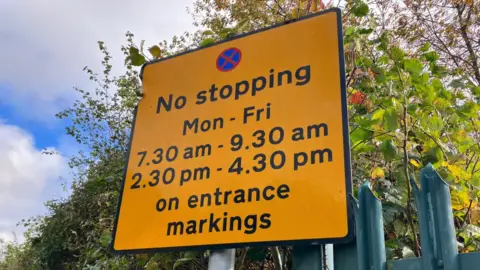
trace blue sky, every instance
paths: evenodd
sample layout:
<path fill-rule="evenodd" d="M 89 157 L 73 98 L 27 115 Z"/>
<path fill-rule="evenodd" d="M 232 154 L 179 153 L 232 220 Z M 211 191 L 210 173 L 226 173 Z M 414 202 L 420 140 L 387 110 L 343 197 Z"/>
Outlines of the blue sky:
<path fill-rule="evenodd" d="M 0 114 L 5 124 L 14 125 L 33 134 L 35 138 L 35 148 L 42 149 L 53 145 L 57 145 L 60 143 L 60 139 L 59 135 L 64 133 L 65 129 L 64 127 L 66 123 L 58 119 L 49 119 L 50 125 L 46 125 L 42 121 L 38 121 L 34 119 L 25 118 L 17 113 L 15 113 L 11 104 L 0 104 Z M 4 87 L 0 86 L 0 92 L 4 92 L 11 91 Z"/>
<path fill-rule="evenodd" d="M 10 241 L 14 240 L 14 232 L 19 242 L 23 241 L 23 229 L 15 224 L 23 218 L 45 213 L 43 202 L 49 199 L 68 196 L 62 189 L 59 178 L 71 179 L 66 157 L 75 153 L 81 148 L 72 139 L 65 135 L 65 122 L 56 118 L 54 114 L 70 106 L 76 97 L 73 86 L 88 90 L 93 90 L 93 86 L 82 70 L 86 65 L 100 72 L 100 63 L 103 57 L 98 49 L 97 40 L 103 40 L 113 57 L 114 73 L 120 73 L 123 66 L 123 56 L 119 47 L 125 43 L 125 34 L 128 30 L 134 33 L 137 40 L 144 39 L 146 47 L 187 31 L 194 30 L 192 17 L 186 11 L 187 6 L 191 7 L 193 0 L 143 0 L 139 1 L 127 0 L 75 0 L 71 1 L 57 0 L 0 0 L 0 58 L 3 62 L 0 66 L 0 238 Z M 44 148 L 59 151 L 63 156 L 51 156 L 40 154 Z"/>

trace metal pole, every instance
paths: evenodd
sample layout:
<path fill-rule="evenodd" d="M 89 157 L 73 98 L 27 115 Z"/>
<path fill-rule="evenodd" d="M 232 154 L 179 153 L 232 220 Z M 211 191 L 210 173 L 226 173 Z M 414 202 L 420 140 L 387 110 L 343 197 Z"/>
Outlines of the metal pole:
<path fill-rule="evenodd" d="M 326 244 L 325 247 L 326 266 L 326 269 L 329 270 L 334 270 L 334 252 L 333 248 L 334 248 L 332 244 Z"/>
<path fill-rule="evenodd" d="M 223 250 L 212 250 L 209 257 L 208 270 L 234 270 L 235 262 L 235 249 L 225 249 Z"/>

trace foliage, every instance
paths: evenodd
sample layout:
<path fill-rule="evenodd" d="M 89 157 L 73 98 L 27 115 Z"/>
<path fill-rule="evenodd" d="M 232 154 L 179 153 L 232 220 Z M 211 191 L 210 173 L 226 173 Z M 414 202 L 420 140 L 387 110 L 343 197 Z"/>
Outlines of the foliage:
<path fill-rule="evenodd" d="M 350 137 L 355 188 L 368 179 L 372 184 L 372 188 L 383 204 L 386 242 L 390 259 L 418 256 L 420 252 L 417 236 L 418 222 L 408 178 L 418 176 L 419 169 L 431 162 L 451 187 L 453 212 L 455 217 L 460 252 L 467 252 L 480 249 L 480 205 L 477 205 L 480 185 L 480 104 L 480 92 L 478 72 L 479 32 L 479 3 L 464 1 L 406 1 L 394 0 L 366 2 L 359 0 L 347 0 L 343 9 L 343 28 L 350 122 Z M 141 95 L 141 86 L 138 76 L 138 67 L 146 62 L 200 46 L 207 46 L 215 42 L 276 23 L 297 18 L 333 6 L 333 2 L 325 3 L 320 0 L 275 0 L 271 1 L 197 0 L 190 12 L 201 30 L 155 44 L 145 50 L 143 40 L 136 44 L 131 33 L 126 33 L 127 44 L 121 48 L 125 58 L 125 74 L 118 77 L 111 76 L 110 54 L 103 43 L 99 41 L 99 48 L 103 55 L 103 74 L 96 74 L 88 68 L 84 69 L 91 80 L 99 86 L 92 90 L 75 89 L 82 95 L 71 108 L 59 113 L 58 117 L 68 119 L 70 124 L 65 131 L 88 149 L 71 158 L 70 165 L 76 174 L 71 197 L 47 202 L 51 214 L 25 221 L 29 229 L 23 245 L 8 244 L 0 269 L 144 269 L 206 269 L 209 252 L 192 252 L 126 256 L 113 256 L 108 249 L 123 168 L 133 110 Z M 291 249 L 287 247 L 237 249 L 237 269 L 289 269 L 291 265 Z"/>

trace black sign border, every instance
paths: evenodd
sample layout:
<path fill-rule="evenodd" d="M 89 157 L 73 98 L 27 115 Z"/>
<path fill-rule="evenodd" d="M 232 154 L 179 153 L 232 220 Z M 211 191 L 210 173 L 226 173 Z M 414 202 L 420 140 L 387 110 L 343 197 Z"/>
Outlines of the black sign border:
<path fill-rule="evenodd" d="M 115 250 L 114 246 L 117 227 L 128 166 L 136 119 L 138 104 L 134 111 L 134 117 L 132 125 L 128 150 L 126 154 L 126 162 L 124 170 L 121 188 L 118 201 L 112 236 L 112 241 L 110 245 L 110 250 L 115 254 L 121 255 L 134 254 L 141 254 L 161 252 L 208 250 L 248 247 L 283 246 L 309 245 L 346 243 L 350 242 L 355 238 L 354 225 L 354 218 L 349 196 L 352 192 L 351 161 L 349 130 L 349 124 L 346 89 L 345 74 L 345 69 L 342 27 L 342 18 L 341 9 L 337 8 L 331 8 L 320 12 L 277 24 L 233 37 L 207 46 L 190 50 L 164 58 L 145 63 L 141 68 L 139 77 L 143 82 L 143 72 L 146 66 L 176 57 L 208 48 L 234 40 L 300 21 L 330 13 L 336 13 L 340 74 L 341 97 L 342 103 L 342 119 L 344 142 L 344 156 L 346 195 L 346 199 L 348 231 L 346 236 L 338 238 L 306 239 L 298 240 L 269 241 L 253 242 L 202 245 L 159 248 L 136 249 L 124 250 Z M 327 217 L 324 222 L 329 222 Z"/>

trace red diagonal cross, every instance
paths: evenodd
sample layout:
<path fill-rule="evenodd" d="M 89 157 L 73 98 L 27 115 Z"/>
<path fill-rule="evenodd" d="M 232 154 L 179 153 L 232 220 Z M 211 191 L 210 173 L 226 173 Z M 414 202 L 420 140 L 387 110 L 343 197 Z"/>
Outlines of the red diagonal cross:
<path fill-rule="evenodd" d="M 234 56 L 239 52 L 235 51 L 234 52 L 230 57 L 229 57 L 224 54 L 223 53 L 220 57 L 224 59 L 225 61 L 223 65 L 219 67 L 223 69 L 228 63 L 230 63 L 235 66 L 238 63 L 232 60 Z"/>

